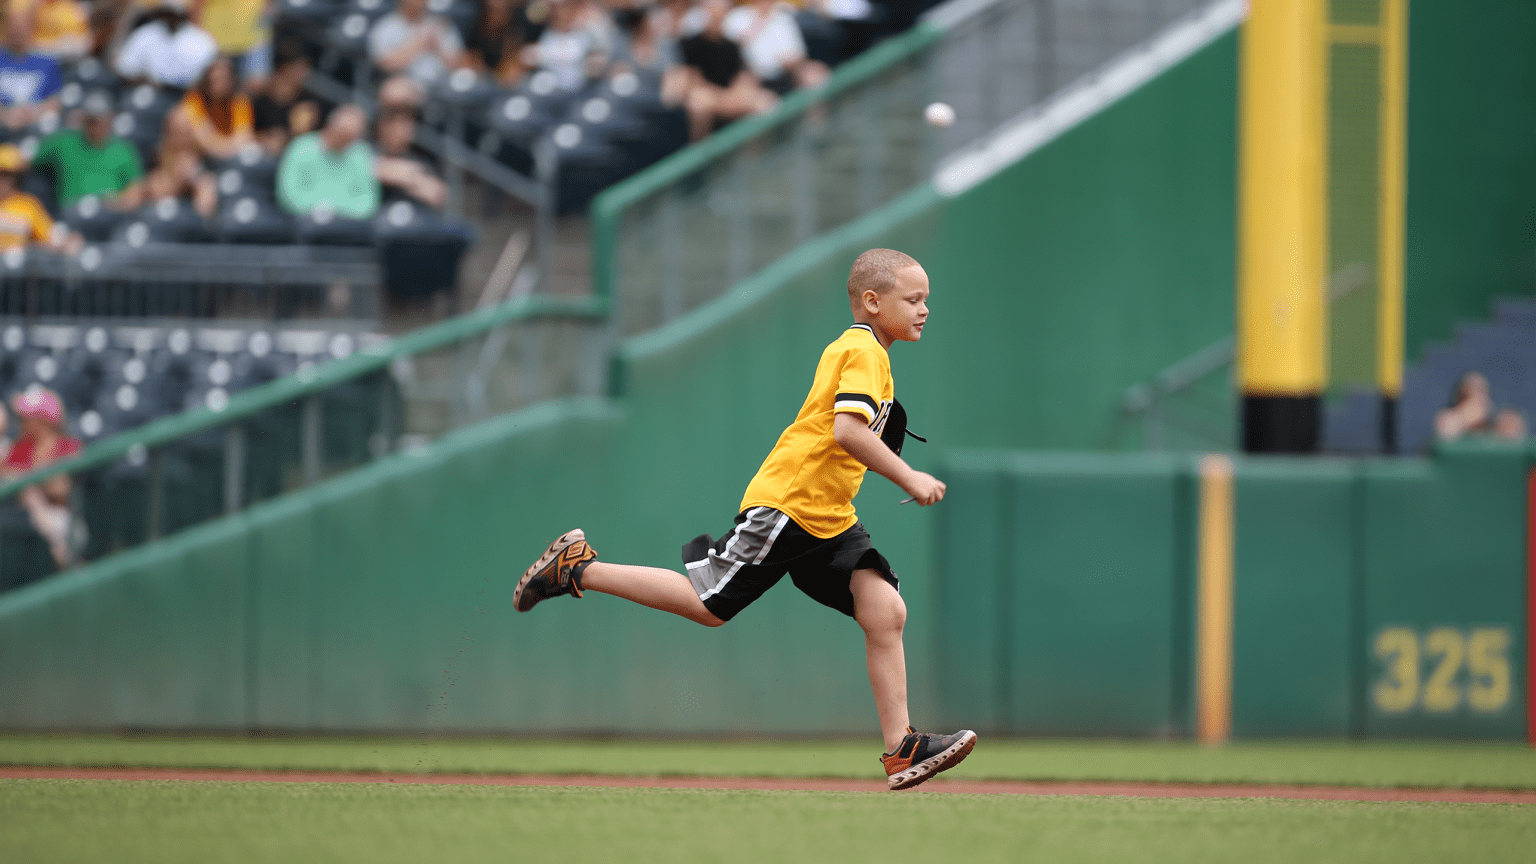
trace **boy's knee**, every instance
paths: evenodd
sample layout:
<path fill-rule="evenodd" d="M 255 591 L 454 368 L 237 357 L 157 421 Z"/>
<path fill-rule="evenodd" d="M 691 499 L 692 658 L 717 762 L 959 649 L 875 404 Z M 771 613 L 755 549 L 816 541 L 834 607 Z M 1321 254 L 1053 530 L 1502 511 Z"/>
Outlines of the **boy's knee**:
<path fill-rule="evenodd" d="M 899 633 L 903 631 L 907 616 L 907 609 L 900 595 L 892 591 L 890 594 L 873 598 L 866 597 L 857 609 L 855 617 L 859 624 L 868 632 Z"/>

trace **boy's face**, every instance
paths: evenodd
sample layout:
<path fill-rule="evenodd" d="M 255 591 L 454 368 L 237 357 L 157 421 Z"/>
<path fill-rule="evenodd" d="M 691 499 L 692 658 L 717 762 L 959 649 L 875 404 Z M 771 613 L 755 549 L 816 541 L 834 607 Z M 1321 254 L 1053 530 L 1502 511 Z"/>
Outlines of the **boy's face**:
<path fill-rule="evenodd" d="M 928 314 L 927 300 L 930 292 L 928 277 L 922 267 L 913 265 L 896 272 L 893 286 L 881 295 L 869 290 L 864 298 L 871 325 L 885 334 L 889 342 L 900 341 L 916 342 L 920 339 Z"/>

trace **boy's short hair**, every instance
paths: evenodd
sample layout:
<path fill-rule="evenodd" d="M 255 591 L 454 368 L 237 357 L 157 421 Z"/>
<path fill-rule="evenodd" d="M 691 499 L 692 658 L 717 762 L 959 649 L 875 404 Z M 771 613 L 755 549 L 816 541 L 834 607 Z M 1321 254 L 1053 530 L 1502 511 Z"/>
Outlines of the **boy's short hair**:
<path fill-rule="evenodd" d="M 917 261 L 910 256 L 892 249 L 876 248 L 862 253 L 853 263 L 847 283 L 847 289 L 850 301 L 855 301 L 868 289 L 882 295 L 895 285 L 895 274 L 902 269 L 913 266 L 919 266 Z"/>

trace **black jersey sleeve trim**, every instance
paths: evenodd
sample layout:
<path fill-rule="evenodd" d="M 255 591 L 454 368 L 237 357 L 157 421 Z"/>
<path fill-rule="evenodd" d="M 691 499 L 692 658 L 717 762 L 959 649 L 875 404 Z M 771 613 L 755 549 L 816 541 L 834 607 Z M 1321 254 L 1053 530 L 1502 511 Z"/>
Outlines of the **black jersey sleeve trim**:
<path fill-rule="evenodd" d="M 834 412 L 849 408 L 854 408 L 867 414 L 866 422 L 872 422 L 878 413 L 878 403 L 870 396 L 858 393 L 838 393 L 834 401 Z"/>

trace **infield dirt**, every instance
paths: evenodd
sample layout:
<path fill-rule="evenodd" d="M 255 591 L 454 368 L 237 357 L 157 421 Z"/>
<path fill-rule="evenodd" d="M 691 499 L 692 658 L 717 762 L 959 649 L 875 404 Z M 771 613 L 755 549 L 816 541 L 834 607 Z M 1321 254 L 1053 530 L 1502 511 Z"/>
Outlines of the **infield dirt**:
<path fill-rule="evenodd" d="M 0 766 L 0 777 L 22 779 L 168 780 L 311 783 L 353 783 L 524 786 L 877 792 L 886 790 L 884 781 L 822 778 L 713 777 L 655 777 L 624 775 L 500 774 L 215 770 L 139 768 L 84 768 Z M 937 778 L 916 788 L 924 792 L 979 794 L 1097 796 L 1167 798 L 1268 798 L 1316 800 L 1536 804 L 1536 790 L 1415 789 L 1308 785 L 1010 781 Z"/>

